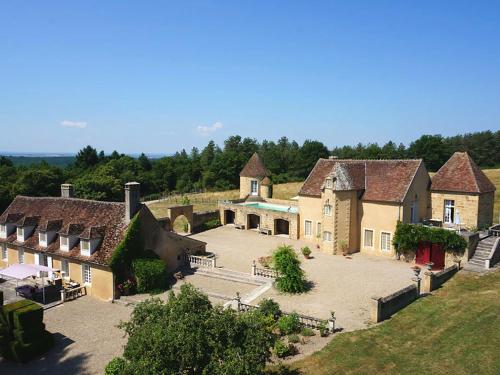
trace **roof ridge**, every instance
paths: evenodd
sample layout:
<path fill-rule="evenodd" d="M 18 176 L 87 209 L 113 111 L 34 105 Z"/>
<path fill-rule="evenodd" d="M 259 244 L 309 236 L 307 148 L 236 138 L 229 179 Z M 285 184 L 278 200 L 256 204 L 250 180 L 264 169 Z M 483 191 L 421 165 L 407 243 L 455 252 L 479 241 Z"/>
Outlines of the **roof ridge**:
<path fill-rule="evenodd" d="M 334 162 L 349 161 L 369 162 L 380 161 L 395 161 L 393 162 L 400 161 L 423 161 L 423 159 L 421 158 L 407 159 L 358 159 L 350 158 L 346 159 L 336 158 L 331 159 L 329 158 L 320 158 L 320 160 L 325 160 Z"/>
<path fill-rule="evenodd" d="M 22 195 L 18 195 L 13 199 L 20 198 L 36 200 L 43 200 L 41 199 L 49 200 L 60 201 L 64 200 L 71 201 L 90 202 L 102 204 L 123 205 L 124 203 L 125 202 L 103 201 L 95 200 L 91 199 L 79 198 L 57 197 L 52 197 L 48 196 L 42 197 L 30 196 Z"/>
<path fill-rule="evenodd" d="M 463 152 L 465 155 L 468 161 L 468 163 L 467 163 L 474 178 L 473 181 L 476 187 L 477 191 L 480 191 L 480 187 L 479 187 L 476 173 L 473 167 L 473 163 L 475 164 L 474 162 L 467 152 Z"/>

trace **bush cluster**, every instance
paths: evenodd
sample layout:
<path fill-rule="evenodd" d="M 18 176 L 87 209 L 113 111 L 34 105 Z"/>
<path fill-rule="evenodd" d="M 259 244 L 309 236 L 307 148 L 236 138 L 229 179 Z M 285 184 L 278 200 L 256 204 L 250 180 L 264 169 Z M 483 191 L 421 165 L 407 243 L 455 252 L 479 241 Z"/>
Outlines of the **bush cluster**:
<path fill-rule="evenodd" d="M 300 262 L 293 248 L 286 245 L 284 245 L 277 248 L 273 254 L 273 261 L 274 267 L 278 273 L 278 276 L 276 280 L 276 285 L 279 290 L 286 293 L 301 293 L 306 291 L 306 282 L 303 270 L 300 267 Z"/>
<path fill-rule="evenodd" d="M 301 325 L 299 317 L 296 313 L 291 313 L 293 314 L 284 315 L 279 318 L 278 323 L 278 327 L 282 335 L 287 335 L 291 334 L 298 333 L 301 331 Z"/>
<path fill-rule="evenodd" d="M 4 306 L 0 306 L 0 354 L 4 357 L 22 363 L 26 362 L 44 353 L 52 347 L 54 343 L 52 334 L 46 331 L 43 321 L 43 308 L 32 301 L 28 300 L 22 300 Z M 1 299 L 3 300 L 3 294 Z"/>
<path fill-rule="evenodd" d="M 274 351 L 275 355 L 279 358 L 282 358 L 290 356 L 295 354 L 297 350 L 295 346 L 291 343 L 286 343 L 281 340 L 277 340 L 274 347 Z"/>
<path fill-rule="evenodd" d="M 132 261 L 132 266 L 136 281 L 136 288 L 138 293 L 142 293 L 153 292 L 157 290 L 165 290 L 168 286 L 168 277 L 167 266 L 164 261 L 158 258 L 139 258 Z"/>

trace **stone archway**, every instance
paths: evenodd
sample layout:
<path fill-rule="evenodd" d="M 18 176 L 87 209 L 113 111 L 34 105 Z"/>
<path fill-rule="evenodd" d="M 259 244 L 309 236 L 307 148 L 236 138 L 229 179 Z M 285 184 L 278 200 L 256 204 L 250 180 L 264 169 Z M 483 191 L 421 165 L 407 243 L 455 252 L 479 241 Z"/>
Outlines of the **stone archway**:
<path fill-rule="evenodd" d="M 274 234 L 277 235 L 285 235 L 289 236 L 290 232 L 290 223 L 288 220 L 280 219 L 275 219 L 274 227 L 275 231 Z"/>
<path fill-rule="evenodd" d="M 259 229 L 260 225 L 261 218 L 259 215 L 253 214 L 248 214 L 247 217 L 247 229 L 251 230 L 252 229 Z"/>
<path fill-rule="evenodd" d="M 180 206 L 173 206 L 168 208 L 167 216 L 170 220 L 170 226 L 171 230 L 174 230 L 174 226 L 178 218 L 184 217 L 188 224 L 187 233 L 191 233 L 193 226 L 193 205 L 184 205 Z"/>
<path fill-rule="evenodd" d="M 224 210 L 224 225 L 233 224 L 235 223 L 235 212 L 232 210 Z"/>

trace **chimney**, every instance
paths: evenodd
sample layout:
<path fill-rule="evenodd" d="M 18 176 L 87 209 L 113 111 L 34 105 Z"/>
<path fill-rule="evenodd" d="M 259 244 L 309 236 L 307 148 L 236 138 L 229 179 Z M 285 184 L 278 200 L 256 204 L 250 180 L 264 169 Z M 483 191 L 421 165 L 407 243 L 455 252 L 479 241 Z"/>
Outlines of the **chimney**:
<path fill-rule="evenodd" d="M 73 198 L 74 196 L 74 186 L 71 184 L 62 184 L 61 187 L 61 197 L 64 198 Z"/>
<path fill-rule="evenodd" d="M 130 221 L 139 209 L 141 204 L 140 201 L 140 184 L 136 182 L 130 182 L 125 184 L 125 204 L 126 208 L 125 217 L 126 223 L 129 223 Z"/>

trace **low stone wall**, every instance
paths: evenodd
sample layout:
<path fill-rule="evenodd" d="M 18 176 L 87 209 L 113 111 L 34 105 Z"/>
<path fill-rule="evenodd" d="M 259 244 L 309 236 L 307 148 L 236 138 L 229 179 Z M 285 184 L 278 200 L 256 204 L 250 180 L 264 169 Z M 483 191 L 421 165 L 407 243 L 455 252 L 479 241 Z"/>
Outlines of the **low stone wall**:
<path fill-rule="evenodd" d="M 192 232 L 199 232 L 204 230 L 204 225 L 207 221 L 216 220 L 220 220 L 220 211 L 218 210 L 209 210 L 211 211 L 195 212 L 193 214 L 193 225 Z"/>
<path fill-rule="evenodd" d="M 288 206 L 297 207 L 298 205 L 298 201 L 287 200 L 270 198 L 266 198 L 265 201 L 266 203 L 283 205 Z"/>
<path fill-rule="evenodd" d="M 419 297 L 419 292 L 416 284 L 412 284 L 392 294 L 385 297 L 372 297 L 371 314 L 371 320 L 376 323 L 385 320 L 414 301 Z"/>
<path fill-rule="evenodd" d="M 500 238 L 499 236 L 493 246 L 492 250 L 489 257 L 486 261 L 485 268 L 490 268 L 500 261 Z"/>
<path fill-rule="evenodd" d="M 443 284 L 450 279 L 453 275 L 459 271 L 459 266 L 456 264 L 443 270 L 439 272 L 434 273 L 428 271 L 424 273 L 422 288 L 422 292 L 429 293 L 439 288 Z"/>

